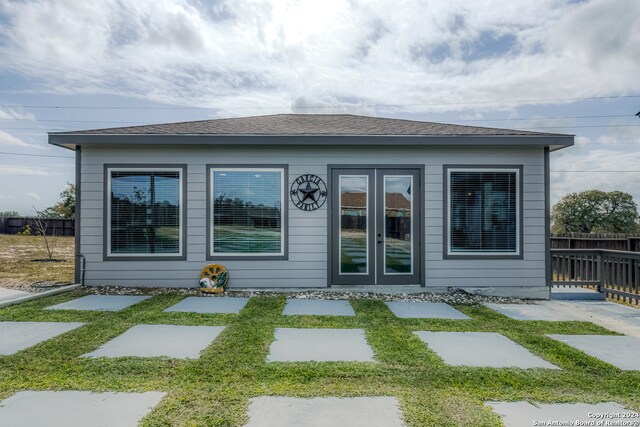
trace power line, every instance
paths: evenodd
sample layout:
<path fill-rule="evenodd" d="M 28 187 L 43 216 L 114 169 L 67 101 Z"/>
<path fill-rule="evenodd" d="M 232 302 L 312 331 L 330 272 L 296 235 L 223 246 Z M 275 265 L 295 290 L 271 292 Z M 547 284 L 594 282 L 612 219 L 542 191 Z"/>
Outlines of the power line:
<path fill-rule="evenodd" d="M 520 118 L 506 118 L 494 119 L 490 118 L 480 119 L 461 119 L 456 121 L 461 122 L 469 122 L 498 121 L 516 121 L 539 120 L 550 120 L 573 119 L 581 119 L 604 118 L 617 118 L 626 117 L 630 118 L 635 116 L 634 115 L 626 114 L 621 114 L 617 115 L 597 115 L 575 116 L 542 117 Z"/>
<path fill-rule="evenodd" d="M 75 157 L 67 156 L 46 155 L 32 154 L 22 153 L 4 152 L 0 152 L 0 154 L 7 155 L 25 156 L 32 157 L 39 157 L 60 158 L 65 158 L 72 159 Z"/>
<path fill-rule="evenodd" d="M 582 97 L 531 99 L 503 100 L 468 101 L 452 102 L 430 103 L 400 104 L 371 104 L 349 105 L 332 105 L 300 106 L 295 108 L 302 109 L 330 109 L 338 107 L 359 108 L 388 107 L 440 106 L 457 105 L 490 104 L 513 103 L 525 103 L 575 101 L 613 99 L 640 98 L 640 94 L 624 95 Z M 141 107 L 119 106 L 76 106 L 42 105 L 5 105 L 1 107 L 12 108 L 53 109 L 77 109 L 100 110 L 110 109 L 117 110 L 218 110 L 221 108 L 209 107 Z M 232 110 L 257 109 L 281 109 L 286 107 L 269 107 L 254 106 L 250 107 L 231 107 L 225 109 Z"/>
<path fill-rule="evenodd" d="M 139 121 L 131 122 L 133 121 L 125 121 L 115 120 L 111 121 L 107 120 L 76 120 L 54 119 L 20 119 L 4 118 L 0 118 L 0 121 L 22 121 L 45 122 L 53 122 L 76 123 L 114 123 L 135 124 L 143 123 Z"/>

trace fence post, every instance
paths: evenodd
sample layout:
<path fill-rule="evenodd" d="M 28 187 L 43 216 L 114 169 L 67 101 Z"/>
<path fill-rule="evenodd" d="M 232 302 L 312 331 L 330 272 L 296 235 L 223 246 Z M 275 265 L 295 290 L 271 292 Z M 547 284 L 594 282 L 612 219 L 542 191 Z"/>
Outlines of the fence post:
<path fill-rule="evenodd" d="M 601 251 L 599 251 L 597 256 L 598 268 L 597 277 L 598 275 L 598 282 L 597 291 L 602 293 L 602 289 L 604 285 L 604 277 L 605 279 L 604 270 L 604 258 Z"/>

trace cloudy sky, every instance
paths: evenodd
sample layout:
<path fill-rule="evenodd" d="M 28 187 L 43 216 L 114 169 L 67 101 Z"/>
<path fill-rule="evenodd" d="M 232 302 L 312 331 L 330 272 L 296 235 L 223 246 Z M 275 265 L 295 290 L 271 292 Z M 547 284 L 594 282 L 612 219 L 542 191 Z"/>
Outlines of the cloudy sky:
<path fill-rule="evenodd" d="M 577 134 L 577 146 L 552 154 L 552 195 L 555 200 L 569 192 L 595 188 L 628 190 L 640 202 L 640 119 L 634 116 L 640 109 L 640 2 L 636 0 L 493 0 L 417 0 L 395 1 L 356 0 L 290 1 L 216 0 L 94 0 L 20 1 L 0 0 L 0 210 L 16 210 L 22 213 L 52 205 L 74 173 L 73 152 L 47 145 L 46 131 L 92 128 L 273 113 L 348 113 Z"/>

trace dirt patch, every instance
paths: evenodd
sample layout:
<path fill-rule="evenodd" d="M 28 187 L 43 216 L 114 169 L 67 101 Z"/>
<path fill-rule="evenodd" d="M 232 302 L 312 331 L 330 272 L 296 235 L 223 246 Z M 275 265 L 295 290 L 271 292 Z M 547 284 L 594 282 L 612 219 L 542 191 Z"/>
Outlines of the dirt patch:
<path fill-rule="evenodd" d="M 0 287 L 31 292 L 39 292 L 66 285 L 73 282 L 74 268 L 74 237 L 54 237 L 56 247 L 53 254 L 56 261 L 52 262 L 48 260 L 44 246 L 43 238 L 38 236 L 0 235 Z"/>

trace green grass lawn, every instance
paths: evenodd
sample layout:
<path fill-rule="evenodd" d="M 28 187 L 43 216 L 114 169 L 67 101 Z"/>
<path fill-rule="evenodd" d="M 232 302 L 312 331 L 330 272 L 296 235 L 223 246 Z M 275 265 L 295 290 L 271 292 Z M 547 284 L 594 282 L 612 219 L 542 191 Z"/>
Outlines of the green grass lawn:
<path fill-rule="evenodd" d="M 487 400 L 528 400 L 544 402 L 588 402 L 615 401 L 633 410 L 640 411 L 640 372 L 624 372 L 543 335 L 548 333 L 567 334 L 612 334 L 606 330 L 590 323 L 566 322 L 514 321 L 482 306 L 456 306 L 473 319 L 469 321 L 398 319 L 380 301 L 352 300 L 357 317 L 281 316 L 285 297 L 254 297 L 239 315 L 175 313 L 162 313 L 184 297 L 175 293 L 156 296 L 120 312 L 46 311 L 42 308 L 81 296 L 79 292 L 49 297 L 0 310 L 0 321 L 82 321 L 87 325 L 12 356 L 0 356 L 0 400 L 20 390 L 164 391 L 168 394 L 143 422 L 144 426 L 242 426 L 247 420 L 246 413 L 249 397 L 265 395 L 299 396 L 394 396 L 399 399 L 407 426 L 500 426 L 499 418 L 482 405 Z M 498 331 L 559 367 L 562 371 L 448 367 L 412 333 L 417 330 L 444 331 Z M 228 326 L 214 343 L 205 350 L 199 360 L 184 361 L 159 358 L 81 359 L 80 355 L 93 350 L 136 324 L 221 325 Z M 264 363 L 276 327 L 321 328 L 364 328 L 379 363 Z"/>

